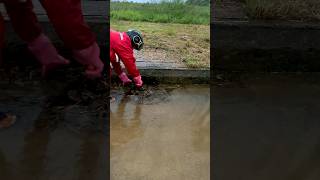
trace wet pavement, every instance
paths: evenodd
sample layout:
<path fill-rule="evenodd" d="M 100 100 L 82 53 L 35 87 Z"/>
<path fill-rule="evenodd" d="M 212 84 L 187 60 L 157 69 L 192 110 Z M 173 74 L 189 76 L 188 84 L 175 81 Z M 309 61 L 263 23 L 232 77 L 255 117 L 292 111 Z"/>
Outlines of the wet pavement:
<path fill-rule="evenodd" d="M 212 88 L 212 105 L 213 137 L 212 141 L 214 149 L 212 166 L 214 167 L 212 175 L 214 179 L 261 180 L 316 180 L 320 179 L 320 123 L 319 119 L 320 115 L 320 76 L 316 73 L 297 73 L 295 74 L 284 74 L 248 75 L 241 77 L 241 75 L 236 75 L 236 80 L 224 80 L 224 76 L 220 75 L 220 81 L 215 82 Z"/>
<path fill-rule="evenodd" d="M 108 139 L 105 126 L 108 121 L 108 112 L 99 111 L 93 107 L 92 103 L 81 100 L 77 101 L 74 99 L 86 96 L 79 97 L 75 91 L 79 86 L 69 85 L 73 83 L 62 77 L 63 81 L 51 81 L 43 83 L 38 81 L 18 81 L 11 83 L 2 79 L 0 85 L 0 110 L 5 112 L 9 111 L 13 113 L 17 116 L 17 121 L 12 127 L 0 130 L 0 179 L 7 180 L 54 180 L 58 179 L 65 180 L 104 180 L 108 179 L 109 162 L 108 159 Z M 91 98 L 86 97 L 87 101 Z"/>
<path fill-rule="evenodd" d="M 147 96 L 124 96 L 121 90 L 112 90 L 111 94 L 116 97 L 116 101 L 111 104 L 110 120 L 111 133 L 110 131 L 111 143 L 111 180 L 142 180 L 146 179 L 159 180 L 210 180 L 210 174 L 210 98 L 209 86 L 187 86 L 183 87 L 179 86 L 167 85 L 168 86 L 151 87 L 147 88 L 149 92 Z"/>

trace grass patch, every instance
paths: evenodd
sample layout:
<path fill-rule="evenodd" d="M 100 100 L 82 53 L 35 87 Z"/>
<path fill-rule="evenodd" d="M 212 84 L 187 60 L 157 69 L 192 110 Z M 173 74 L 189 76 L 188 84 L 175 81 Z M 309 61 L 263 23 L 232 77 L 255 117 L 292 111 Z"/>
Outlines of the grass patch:
<path fill-rule="evenodd" d="M 110 25 L 112 29 L 119 31 L 126 31 L 131 28 L 139 29 L 144 35 L 145 45 L 143 51 L 144 56 L 143 57 L 144 59 L 167 60 L 174 60 L 175 62 L 182 63 L 186 65 L 191 68 L 208 68 L 210 65 L 210 26 L 208 25 L 177 24 L 173 23 L 158 23 L 144 22 L 122 21 L 111 19 Z"/>
<path fill-rule="evenodd" d="M 122 2 L 110 2 L 110 16 L 112 20 L 140 21 L 149 22 L 171 23 L 192 24 L 210 24 L 210 6 L 201 6 L 182 3 L 178 2 L 163 2 L 158 4 L 150 3 L 146 3 L 140 4 L 142 3 Z"/>
<path fill-rule="evenodd" d="M 245 8 L 248 16 L 252 19 L 277 20 L 288 20 L 311 21 L 320 21 L 320 0 L 240 0 L 245 3 Z"/>

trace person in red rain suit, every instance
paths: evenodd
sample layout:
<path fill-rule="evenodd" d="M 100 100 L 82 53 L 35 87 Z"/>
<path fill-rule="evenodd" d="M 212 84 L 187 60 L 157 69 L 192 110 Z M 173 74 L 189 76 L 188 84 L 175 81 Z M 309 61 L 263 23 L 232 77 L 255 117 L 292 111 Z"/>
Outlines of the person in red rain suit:
<path fill-rule="evenodd" d="M 135 64 L 136 61 L 133 50 L 142 50 L 144 42 L 143 41 L 142 34 L 138 31 L 134 30 L 130 30 L 126 32 L 118 32 L 110 29 L 110 61 L 113 68 L 115 72 L 122 81 L 124 85 L 128 84 L 132 82 L 121 68 L 120 61 L 121 60 L 127 70 L 128 74 L 132 77 L 135 84 L 138 89 L 142 88 L 143 84 L 140 73 Z M 110 68 L 110 76 L 111 74 L 111 66 Z"/>
<path fill-rule="evenodd" d="M 39 0 L 46 11 L 49 18 L 55 30 L 64 43 L 66 47 L 72 49 L 74 59 L 86 67 L 86 75 L 91 78 L 100 77 L 104 66 L 99 56 L 100 54 L 100 50 L 96 42 L 95 37 L 84 20 L 81 7 L 81 0 Z M 13 27 L 21 39 L 27 42 L 28 48 L 42 65 L 42 75 L 45 75 L 50 70 L 63 65 L 69 64 L 68 60 L 59 55 L 57 51 L 50 41 L 47 36 L 44 35 L 35 15 L 33 11 L 33 5 L 31 0 L 0 0 L 5 6 Z"/>

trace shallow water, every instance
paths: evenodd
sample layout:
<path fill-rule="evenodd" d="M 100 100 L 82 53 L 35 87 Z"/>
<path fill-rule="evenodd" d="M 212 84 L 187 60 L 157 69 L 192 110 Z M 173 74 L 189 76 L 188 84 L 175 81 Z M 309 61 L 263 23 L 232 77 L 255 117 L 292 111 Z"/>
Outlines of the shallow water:
<path fill-rule="evenodd" d="M 124 96 L 122 92 L 116 91 L 111 92 L 116 98 L 116 102 L 111 103 L 110 121 L 111 129 L 111 179 L 116 180 L 128 179 L 135 180 L 151 179 L 156 180 L 164 179 L 169 180 L 195 180 L 206 180 L 210 179 L 210 97 L 208 86 L 188 86 L 184 87 L 163 86 L 156 88 L 147 88 L 151 91 L 148 96 L 143 98 L 136 96 Z"/>
<path fill-rule="evenodd" d="M 213 115 L 214 125 L 212 129 L 214 135 L 211 141 L 214 145 L 214 159 L 212 164 L 214 168 L 213 179 L 220 179 L 272 180 L 320 180 L 320 168 L 319 164 L 320 160 L 320 123 L 319 119 L 320 115 L 320 78 L 319 73 L 293 73 L 283 74 L 275 73 L 273 74 L 250 74 L 242 75 L 236 74 L 235 80 L 219 83 L 212 87 L 212 104 L 211 104 Z"/>
<path fill-rule="evenodd" d="M 68 104 L 68 100 L 64 97 L 54 96 L 49 98 L 50 92 L 59 93 L 60 88 L 45 87 L 38 84 L 28 85 L 2 85 L 0 87 L 0 111 L 10 111 L 17 116 L 17 121 L 11 128 L 0 130 L 0 179 L 7 180 L 18 180 L 22 179 L 26 180 L 69 179 L 79 179 L 106 180 L 108 175 L 106 170 L 108 166 L 107 155 L 107 138 L 102 128 L 102 121 L 106 120 L 101 113 L 93 111 L 86 106 L 79 104 Z M 49 101 L 56 103 L 58 102 L 62 103 L 48 106 Z"/>
<path fill-rule="evenodd" d="M 0 179 L 26 180 L 49 179 L 82 179 L 103 180 L 108 179 L 108 141 L 107 124 L 109 115 L 107 111 L 101 111 L 101 104 L 105 104 L 104 96 L 99 96 L 93 91 L 87 88 L 90 84 L 83 83 L 72 80 L 68 81 L 53 80 L 45 83 L 35 82 L 34 84 L 14 83 L 9 85 L 5 83 L 0 84 L 0 111 L 10 111 L 17 116 L 17 122 L 11 127 L 0 131 Z M 110 122 L 111 126 L 111 179 L 192 179 L 209 179 L 210 157 L 210 139 L 209 86 L 201 86 L 184 87 L 176 86 L 163 86 L 155 87 L 147 87 L 149 93 L 145 96 L 124 96 L 122 90 L 118 89 L 113 93 L 116 97 L 116 102 L 111 104 Z M 74 84 L 84 84 L 79 87 Z"/>

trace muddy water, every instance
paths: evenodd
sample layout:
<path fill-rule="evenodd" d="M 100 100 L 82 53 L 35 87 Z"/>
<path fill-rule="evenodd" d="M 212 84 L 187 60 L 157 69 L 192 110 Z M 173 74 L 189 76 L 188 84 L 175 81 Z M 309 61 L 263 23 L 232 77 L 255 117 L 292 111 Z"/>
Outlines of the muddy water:
<path fill-rule="evenodd" d="M 294 73 L 282 74 L 284 73 L 264 74 L 248 74 L 242 75 L 236 74 L 231 78 L 225 82 L 217 83 L 211 88 L 212 92 L 212 108 L 214 124 L 213 129 L 214 159 L 213 163 L 214 171 L 213 179 L 234 179 L 257 180 L 320 180 L 320 168 L 319 164 L 320 160 L 320 123 L 319 119 L 320 115 L 320 77 L 319 73 Z M 228 75 L 222 77 L 230 76 L 230 72 Z"/>
<path fill-rule="evenodd" d="M 110 120 L 111 130 L 111 180 L 141 180 L 145 179 L 160 180 L 210 180 L 210 110 L 209 112 L 210 101 L 209 86 L 179 87 L 165 86 L 150 90 L 149 96 L 142 98 L 135 96 L 125 96 L 119 91 L 112 91 L 111 94 L 116 97 L 116 101 L 111 104 Z"/>
<path fill-rule="evenodd" d="M 67 92 L 60 91 L 69 83 L 46 84 L 45 86 L 35 82 L 35 84 L 0 84 L 0 111 L 10 111 L 17 115 L 17 121 L 14 126 L 4 130 L 0 130 L 0 179 L 7 180 L 53 180 L 58 179 L 65 180 L 78 180 L 82 179 L 103 180 L 107 180 L 107 138 L 102 129 L 101 122 L 106 120 L 105 115 L 92 110 L 89 106 L 80 103 L 76 103 L 67 98 Z M 61 93 L 60 96 L 52 95 Z"/>

